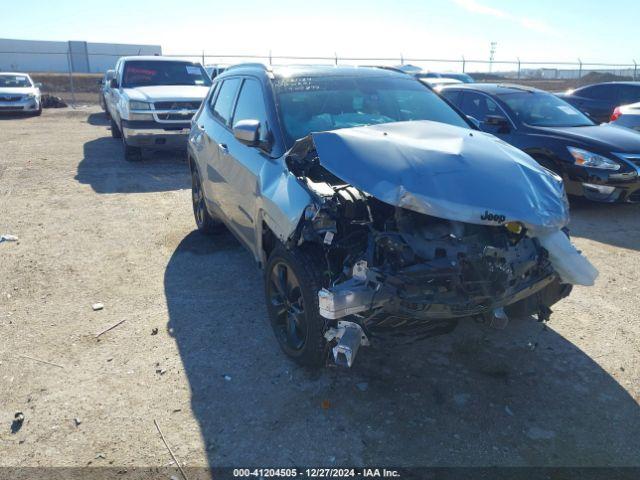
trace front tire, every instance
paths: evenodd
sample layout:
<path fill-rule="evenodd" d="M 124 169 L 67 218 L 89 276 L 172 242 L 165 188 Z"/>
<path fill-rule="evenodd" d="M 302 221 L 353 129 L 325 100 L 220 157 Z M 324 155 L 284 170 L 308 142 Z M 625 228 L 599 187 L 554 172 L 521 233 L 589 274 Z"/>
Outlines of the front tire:
<path fill-rule="evenodd" d="M 265 269 L 265 294 L 269 318 L 277 340 L 284 353 L 300 365 L 315 368 L 323 367 L 327 356 L 326 341 L 324 336 L 327 326 L 327 320 L 320 316 L 317 295 L 322 283 L 322 270 L 316 258 L 311 253 L 300 249 L 289 250 L 280 245 L 271 253 Z"/>
<path fill-rule="evenodd" d="M 113 118 L 110 118 L 110 125 L 111 133 L 112 137 L 118 139 L 122 138 L 122 135 L 120 130 Z"/>
<path fill-rule="evenodd" d="M 142 149 L 139 147 L 131 146 L 127 144 L 126 140 L 123 135 L 122 139 L 123 149 L 123 153 L 125 160 L 132 162 L 136 162 L 142 160 Z"/>

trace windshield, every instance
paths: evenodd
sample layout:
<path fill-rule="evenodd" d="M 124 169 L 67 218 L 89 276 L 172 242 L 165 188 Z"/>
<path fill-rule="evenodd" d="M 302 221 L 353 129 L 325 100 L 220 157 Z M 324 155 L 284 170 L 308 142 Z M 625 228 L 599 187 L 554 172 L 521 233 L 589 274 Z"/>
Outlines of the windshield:
<path fill-rule="evenodd" d="M 0 88 L 29 88 L 33 86 L 29 78 L 25 75 L 0 75 Z"/>
<path fill-rule="evenodd" d="M 595 124 L 588 117 L 568 103 L 551 94 L 540 92 L 517 92 L 498 95 L 510 108 L 521 122 L 532 126 L 549 127 L 569 127 L 590 126 Z"/>
<path fill-rule="evenodd" d="M 211 84 L 209 77 L 202 66 L 196 63 L 188 62 L 166 61 L 157 60 L 159 61 L 127 61 L 124 68 L 122 88 L 133 88 L 143 86 L 174 85 L 210 86 Z"/>
<path fill-rule="evenodd" d="M 315 132 L 384 123 L 419 120 L 431 120 L 465 128 L 470 127 L 462 117 L 435 93 L 414 79 L 408 78 L 368 77 L 289 77 L 277 79 L 274 83 L 279 107 L 288 144 Z"/>

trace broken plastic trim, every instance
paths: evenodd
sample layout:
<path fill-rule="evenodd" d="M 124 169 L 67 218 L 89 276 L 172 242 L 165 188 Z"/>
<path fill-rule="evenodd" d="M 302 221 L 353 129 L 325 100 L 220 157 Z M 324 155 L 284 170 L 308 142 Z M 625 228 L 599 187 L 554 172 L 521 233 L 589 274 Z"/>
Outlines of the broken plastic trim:
<path fill-rule="evenodd" d="M 329 329 L 324 335 L 328 342 L 337 339 L 337 343 L 332 350 L 335 363 L 340 366 L 351 367 L 354 362 L 360 346 L 366 346 L 370 345 L 369 341 L 361 326 L 355 322 L 343 321 L 339 321 L 337 327 Z"/>

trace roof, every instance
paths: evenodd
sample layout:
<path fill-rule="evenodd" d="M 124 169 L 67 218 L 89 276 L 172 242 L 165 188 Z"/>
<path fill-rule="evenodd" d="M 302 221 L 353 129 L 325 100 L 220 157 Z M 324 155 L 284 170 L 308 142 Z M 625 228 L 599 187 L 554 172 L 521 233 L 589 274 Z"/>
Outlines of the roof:
<path fill-rule="evenodd" d="M 481 91 L 490 94 L 501 94 L 514 93 L 514 91 L 536 93 L 545 92 L 542 90 L 527 86 L 515 84 L 480 83 L 468 83 L 466 84 L 463 83 L 449 86 L 445 86 L 444 89 L 460 89 Z"/>
<path fill-rule="evenodd" d="M 127 56 L 121 57 L 121 60 L 127 61 L 131 61 L 135 60 L 140 61 L 169 61 L 182 62 L 199 63 L 201 62 L 191 60 L 187 58 L 174 57 L 149 55 L 143 56 Z"/>
<path fill-rule="evenodd" d="M 228 75 L 234 73 L 247 73 L 259 71 L 263 72 L 266 71 L 270 72 L 276 77 L 297 77 L 301 76 L 310 77 L 343 76 L 374 76 L 378 77 L 407 78 L 406 74 L 395 70 L 385 69 L 374 66 L 306 65 L 296 65 L 268 66 L 261 64 L 249 63 L 243 64 L 233 65 L 225 70 L 224 75 Z"/>
<path fill-rule="evenodd" d="M 591 87 L 597 85 L 607 85 L 616 86 L 623 85 L 640 86 L 640 81 L 613 81 L 609 82 L 598 82 L 586 85 L 583 85 L 574 89 L 574 91 L 580 90 L 585 88 L 587 87 Z"/>
<path fill-rule="evenodd" d="M 24 72 L 12 72 L 0 71 L 0 76 L 12 75 L 13 76 L 29 76 L 29 74 Z"/>

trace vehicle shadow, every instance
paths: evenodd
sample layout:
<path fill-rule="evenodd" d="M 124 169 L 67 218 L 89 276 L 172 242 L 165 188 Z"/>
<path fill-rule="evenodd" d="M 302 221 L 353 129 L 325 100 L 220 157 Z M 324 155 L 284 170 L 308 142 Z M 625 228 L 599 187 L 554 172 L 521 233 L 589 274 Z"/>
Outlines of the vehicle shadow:
<path fill-rule="evenodd" d="M 110 126 L 110 121 L 104 112 L 95 112 L 97 113 L 92 113 L 87 117 L 87 121 L 90 125 L 99 126 Z"/>
<path fill-rule="evenodd" d="M 633 250 L 640 250 L 640 204 L 604 204 L 577 198 L 571 200 L 571 220 L 569 226 L 570 232 L 572 236 L 590 239 L 601 243 Z"/>
<path fill-rule="evenodd" d="M 362 349 L 353 370 L 329 368 L 314 372 L 296 366 L 280 352 L 267 320 L 261 274 L 248 254 L 229 233 L 209 238 L 193 231 L 180 242 L 166 268 L 164 285 L 169 314 L 168 330 L 176 341 L 191 391 L 191 407 L 200 427 L 209 466 L 278 467 L 299 465 L 488 466 L 589 466 L 640 465 L 640 409 L 636 400 L 591 358 L 558 333 L 530 319 L 511 322 L 505 331 L 493 331 L 467 321 L 451 334 L 407 345 L 391 344 Z"/>
<path fill-rule="evenodd" d="M 29 113 L 13 112 L 3 112 L 5 113 L 0 113 L 0 121 L 12 120 L 19 119 L 25 119 L 34 117 L 34 115 Z"/>
<path fill-rule="evenodd" d="M 190 188 L 190 176 L 185 153 L 180 151 L 145 151 L 141 161 L 129 162 L 124 159 L 120 140 L 109 137 L 101 137 L 85 143 L 83 147 L 84 156 L 78 166 L 75 178 L 80 183 L 90 185 L 96 193 L 132 193 L 157 192 Z"/>

